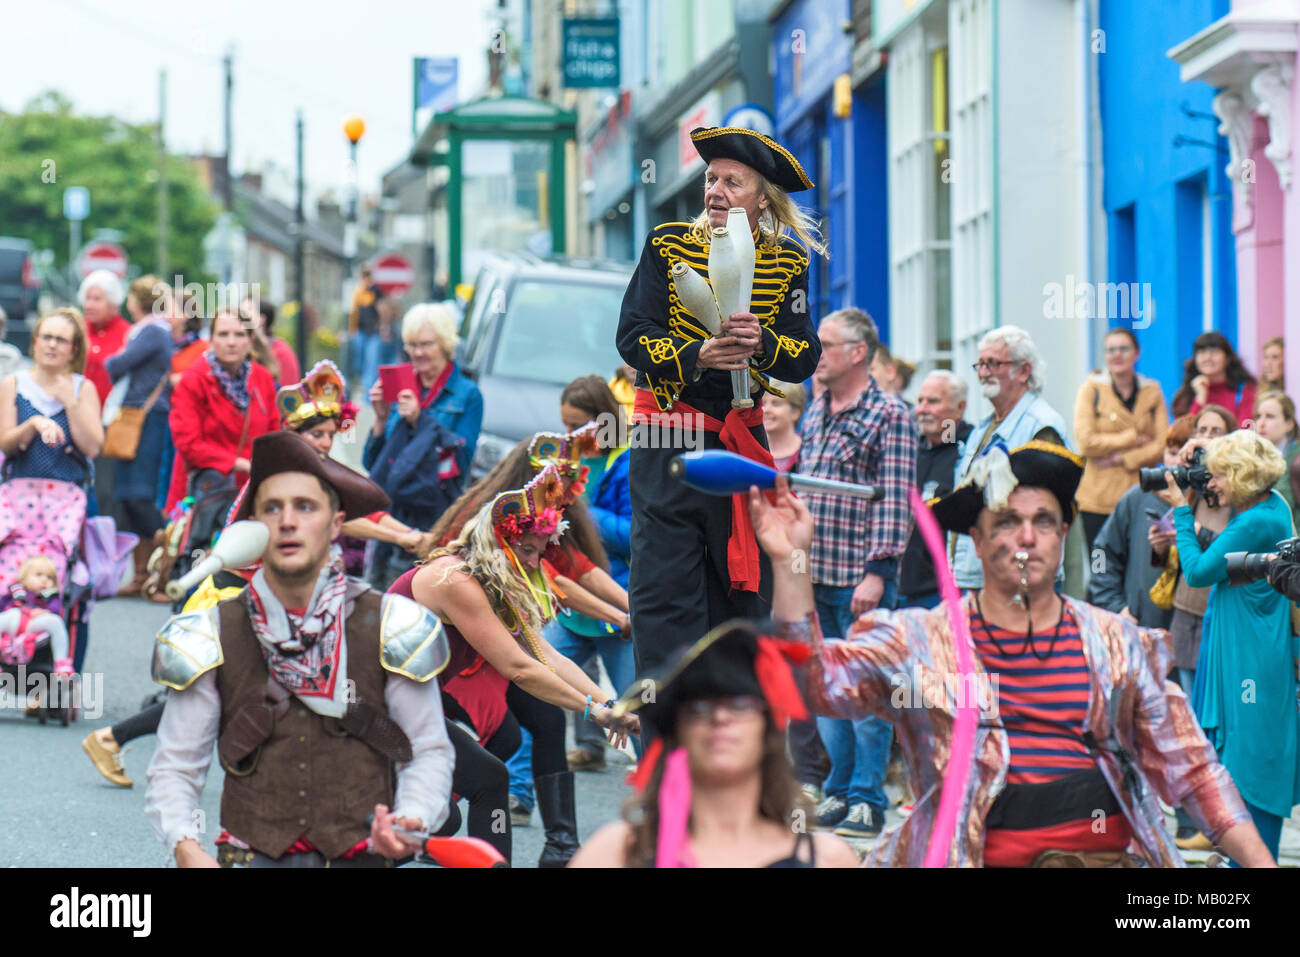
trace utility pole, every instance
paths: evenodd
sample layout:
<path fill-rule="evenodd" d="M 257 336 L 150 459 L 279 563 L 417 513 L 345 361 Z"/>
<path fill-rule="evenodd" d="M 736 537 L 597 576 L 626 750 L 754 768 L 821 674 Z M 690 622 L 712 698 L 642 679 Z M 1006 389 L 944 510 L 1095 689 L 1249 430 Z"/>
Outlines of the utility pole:
<path fill-rule="evenodd" d="M 297 310 L 295 331 L 296 347 L 300 368 L 307 370 L 307 346 L 305 254 L 304 171 L 304 128 L 302 111 L 298 110 L 296 118 L 296 193 L 294 243 L 295 296 L 297 303 Z"/>
<path fill-rule="evenodd" d="M 156 265 L 157 276 L 166 277 L 168 270 L 168 206 L 167 155 L 165 143 L 166 91 L 167 70 L 161 70 L 159 74 L 158 160 L 158 219 Z"/>
<path fill-rule="evenodd" d="M 233 58 L 233 49 L 228 47 L 223 57 L 224 79 L 224 158 L 225 172 L 223 186 L 223 194 L 225 209 L 229 212 L 233 211 L 232 133 Z"/>

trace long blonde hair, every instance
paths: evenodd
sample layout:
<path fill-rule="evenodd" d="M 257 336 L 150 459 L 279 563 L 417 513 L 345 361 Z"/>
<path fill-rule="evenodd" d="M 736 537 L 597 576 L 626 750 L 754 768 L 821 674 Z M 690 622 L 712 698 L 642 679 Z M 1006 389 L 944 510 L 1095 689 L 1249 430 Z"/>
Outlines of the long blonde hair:
<path fill-rule="evenodd" d="M 463 572 L 475 579 L 483 589 L 499 617 L 509 604 L 522 619 L 514 625 L 522 625 L 537 633 L 543 625 L 542 612 L 528 584 L 496 541 L 491 520 L 491 505 L 489 501 L 465 523 L 458 538 L 430 553 L 429 560 L 449 555 L 455 556 L 459 560 L 447 569 L 439 583 L 443 583 L 454 572 Z M 509 630 L 513 623 L 502 620 Z"/>
<path fill-rule="evenodd" d="M 794 202 L 786 192 L 755 171 L 759 179 L 760 193 L 768 198 L 769 206 L 760 212 L 758 225 L 762 238 L 767 242 L 775 244 L 783 234 L 788 232 L 798 239 L 805 249 L 828 258 L 829 253 L 816 220 L 801 207 Z M 695 240 L 703 244 L 709 243 L 712 238 L 712 227 L 705 208 L 690 225 L 690 233 Z"/>

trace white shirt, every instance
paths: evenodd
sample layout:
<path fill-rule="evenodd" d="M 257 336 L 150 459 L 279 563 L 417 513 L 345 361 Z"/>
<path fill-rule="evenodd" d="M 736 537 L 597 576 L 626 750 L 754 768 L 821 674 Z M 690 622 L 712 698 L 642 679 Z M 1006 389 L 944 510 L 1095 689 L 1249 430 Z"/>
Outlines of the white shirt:
<path fill-rule="evenodd" d="M 172 852 L 182 839 L 203 840 L 197 810 L 218 736 L 221 706 L 214 670 L 205 673 L 183 692 L 170 691 L 157 736 L 157 746 L 147 771 L 146 812 L 158 836 Z M 409 738 L 413 760 L 398 766 L 394 809 L 397 816 L 418 819 L 430 833 L 442 825 L 448 816 L 455 752 L 446 731 L 438 679 L 422 683 L 388 672 L 384 691 L 386 710 Z"/>

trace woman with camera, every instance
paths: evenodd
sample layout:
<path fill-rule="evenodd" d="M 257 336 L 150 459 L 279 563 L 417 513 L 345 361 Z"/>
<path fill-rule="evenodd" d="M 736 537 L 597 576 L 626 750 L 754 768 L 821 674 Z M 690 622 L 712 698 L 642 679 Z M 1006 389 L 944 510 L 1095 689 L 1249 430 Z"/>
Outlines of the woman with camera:
<path fill-rule="evenodd" d="M 1197 536 L 1192 508 L 1172 475 L 1165 476 L 1169 495 L 1176 505 L 1174 516 L 1182 572 L 1190 587 L 1211 587 L 1192 703 L 1204 730 L 1233 779 L 1266 846 L 1277 856 L 1282 824 L 1300 800 L 1300 718 L 1296 710 L 1297 677 L 1292 663 L 1290 617 L 1287 601 L 1264 581 L 1228 588 L 1226 553 L 1237 551 L 1263 552 L 1292 533 L 1290 509 L 1272 487 L 1287 469 L 1275 446 L 1254 432 L 1242 430 L 1210 441 L 1194 439 L 1188 445 L 1206 448 L 1204 462 L 1210 473 L 1207 490 L 1231 510 L 1231 518 L 1209 547 L 1203 547 Z"/>

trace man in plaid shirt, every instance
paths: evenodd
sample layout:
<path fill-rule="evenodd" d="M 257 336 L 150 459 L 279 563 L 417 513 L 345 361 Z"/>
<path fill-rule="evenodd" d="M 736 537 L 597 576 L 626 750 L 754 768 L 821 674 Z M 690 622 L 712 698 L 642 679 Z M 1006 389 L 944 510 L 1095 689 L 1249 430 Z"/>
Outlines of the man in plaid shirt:
<path fill-rule="evenodd" d="M 852 483 L 882 485 L 885 497 L 879 502 L 808 492 L 804 496 L 816 524 L 808 563 L 818 614 L 831 632 L 846 636 L 857 617 L 874 609 L 895 607 L 899 563 L 912 529 L 907 490 L 914 479 L 919 435 L 913 418 L 903 401 L 879 388 L 867 370 L 880 341 L 874 321 L 861 309 L 846 308 L 825 316 L 818 330 L 823 352 L 814 376 L 825 389 L 807 410 L 802 423 L 798 472 Z M 818 824 L 850 837 L 874 837 L 884 826 L 887 801 L 883 786 L 890 750 L 890 724 L 872 715 L 855 721 L 817 717 L 817 728 L 831 760 L 831 772 L 824 784 L 825 797 L 818 809 Z"/>

